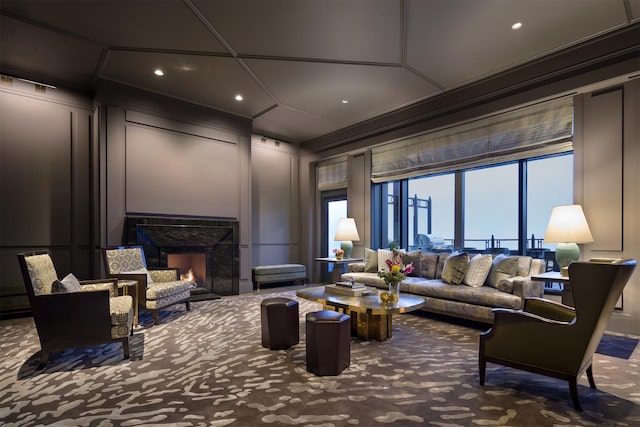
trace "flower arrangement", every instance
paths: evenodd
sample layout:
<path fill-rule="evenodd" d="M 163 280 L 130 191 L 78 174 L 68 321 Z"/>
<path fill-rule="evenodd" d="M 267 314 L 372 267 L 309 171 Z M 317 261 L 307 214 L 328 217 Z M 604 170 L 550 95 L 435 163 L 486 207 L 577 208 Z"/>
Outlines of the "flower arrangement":
<path fill-rule="evenodd" d="M 378 271 L 378 276 L 382 278 L 386 284 L 391 285 L 396 285 L 406 278 L 406 275 L 410 273 L 414 270 L 412 263 L 404 266 L 401 255 L 398 254 L 395 258 L 389 259 L 386 260 L 386 264 L 389 268 L 389 271 Z"/>
<path fill-rule="evenodd" d="M 333 249 L 333 253 L 335 254 L 337 260 L 338 259 L 342 259 L 343 256 L 345 251 L 344 250 L 340 248 L 335 248 L 337 249 Z"/>

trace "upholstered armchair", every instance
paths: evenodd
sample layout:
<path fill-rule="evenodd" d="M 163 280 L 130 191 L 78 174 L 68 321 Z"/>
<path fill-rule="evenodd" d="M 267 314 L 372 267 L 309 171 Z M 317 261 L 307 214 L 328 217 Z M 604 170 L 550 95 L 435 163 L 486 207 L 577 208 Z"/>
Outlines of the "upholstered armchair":
<path fill-rule="evenodd" d="M 596 388 L 592 368 L 592 358 L 606 327 L 615 305 L 636 266 L 636 260 L 619 260 L 611 263 L 599 262 L 574 262 L 568 267 L 575 308 L 540 298 L 526 298 L 523 310 L 494 309 L 494 322 L 492 328 L 480 336 L 479 359 L 480 384 L 484 386 L 486 362 L 490 362 L 549 376 L 568 381 L 572 400 L 576 410 L 581 410 L 577 389 L 577 381 L 586 370 L 590 388 Z"/>
<path fill-rule="evenodd" d="M 154 324 L 159 324 L 158 310 L 179 303 L 185 303 L 186 309 L 190 311 L 190 289 L 196 285 L 190 281 L 180 280 L 178 269 L 168 268 L 156 268 L 148 269 L 143 249 L 139 246 L 108 248 L 103 251 L 106 270 L 109 277 L 125 280 L 136 280 L 138 284 L 137 294 L 139 307 L 152 312 Z"/>
<path fill-rule="evenodd" d="M 46 364 L 52 352 L 65 349 L 103 344 L 113 342 L 121 342 L 125 359 L 129 357 L 129 337 L 132 332 L 133 304 L 131 296 L 117 296 L 117 281 L 108 279 L 85 281 L 79 281 L 71 274 L 59 281 L 51 256 L 48 251 L 17 254 L 41 347 L 41 366 Z"/>

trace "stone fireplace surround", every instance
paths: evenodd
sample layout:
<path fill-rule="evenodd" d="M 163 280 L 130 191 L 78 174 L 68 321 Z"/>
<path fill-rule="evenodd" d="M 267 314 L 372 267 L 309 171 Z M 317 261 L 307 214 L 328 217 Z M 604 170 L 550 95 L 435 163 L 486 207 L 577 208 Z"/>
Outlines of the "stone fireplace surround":
<path fill-rule="evenodd" d="M 168 267 L 168 254 L 204 253 L 205 257 L 205 267 L 206 271 L 204 283 L 200 283 L 192 292 L 192 300 L 212 299 L 224 295 L 239 295 L 239 224 L 237 220 L 199 217 L 180 217 L 149 215 L 126 215 L 123 231 L 123 242 L 127 245 L 139 245 L 143 247 L 148 267 Z"/>

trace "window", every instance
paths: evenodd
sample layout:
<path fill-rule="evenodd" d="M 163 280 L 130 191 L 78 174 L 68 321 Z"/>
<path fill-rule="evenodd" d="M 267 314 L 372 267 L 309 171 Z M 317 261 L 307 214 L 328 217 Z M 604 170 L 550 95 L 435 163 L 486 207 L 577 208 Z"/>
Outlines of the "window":
<path fill-rule="evenodd" d="M 519 242 L 518 235 L 518 162 L 505 165 L 485 168 L 464 172 L 464 246 L 470 248 L 481 250 L 492 248 L 506 248 L 517 251 Z"/>
<path fill-rule="evenodd" d="M 420 248 L 424 250 L 452 245 L 454 237 L 455 202 L 455 174 L 452 173 L 430 177 L 417 178 L 408 180 L 408 216 L 407 220 L 408 234 L 408 246 L 411 250 Z"/>
<path fill-rule="evenodd" d="M 555 250 L 556 244 L 546 244 L 542 242 L 553 206 L 573 204 L 573 155 L 569 154 L 533 160 L 528 161 L 527 168 L 527 239 L 532 239 L 527 242 L 527 248 L 544 248 Z"/>
<path fill-rule="evenodd" d="M 453 173 L 392 181 L 373 185 L 372 210 L 372 247 L 387 247 L 389 242 L 395 240 L 405 249 L 465 249 L 473 252 L 506 250 L 510 253 L 521 253 L 525 250 L 533 256 L 542 257 L 544 250 L 555 250 L 555 245 L 544 244 L 543 239 L 551 210 L 556 205 L 573 204 L 573 152 L 525 160 Z M 460 207 L 462 221 L 456 221 L 456 206 Z M 464 184 L 456 186 L 456 180 Z"/>

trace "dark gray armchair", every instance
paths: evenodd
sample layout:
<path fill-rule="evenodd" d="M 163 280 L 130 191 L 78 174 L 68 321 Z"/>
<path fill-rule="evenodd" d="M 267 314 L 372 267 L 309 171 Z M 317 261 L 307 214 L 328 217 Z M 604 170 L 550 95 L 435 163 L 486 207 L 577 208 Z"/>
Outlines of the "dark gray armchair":
<path fill-rule="evenodd" d="M 60 350 L 116 342 L 121 343 L 125 359 L 129 357 L 129 337 L 132 333 L 133 305 L 131 296 L 117 296 L 116 280 L 106 279 L 76 282 L 77 289 L 56 289 L 56 285 L 61 284 L 48 250 L 18 254 L 18 258 L 41 346 L 41 366 L 47 363 L 50 353 Z"/>
<path fill-rule="evenodd" d="M 575 308 L 539 298 L 526 298 L 523 310 L 494 309 L 494 322 L 492 328 L 480 336 L 479 357 L 480 384 L 484 386 L 486 365 L 489 362 L 524 370 L 568 381 L 571 396 L 575 409 L 582 410 L 578 398 L 577 383 L 582 374 L 586 371 L 591 388 L 596 388 L 592 370 L 592 358 L 606 327 L 615 305 L 636 266 L 636 260 L 620 260 L 612 262 L 574 262 L 568 267 Z"/>

